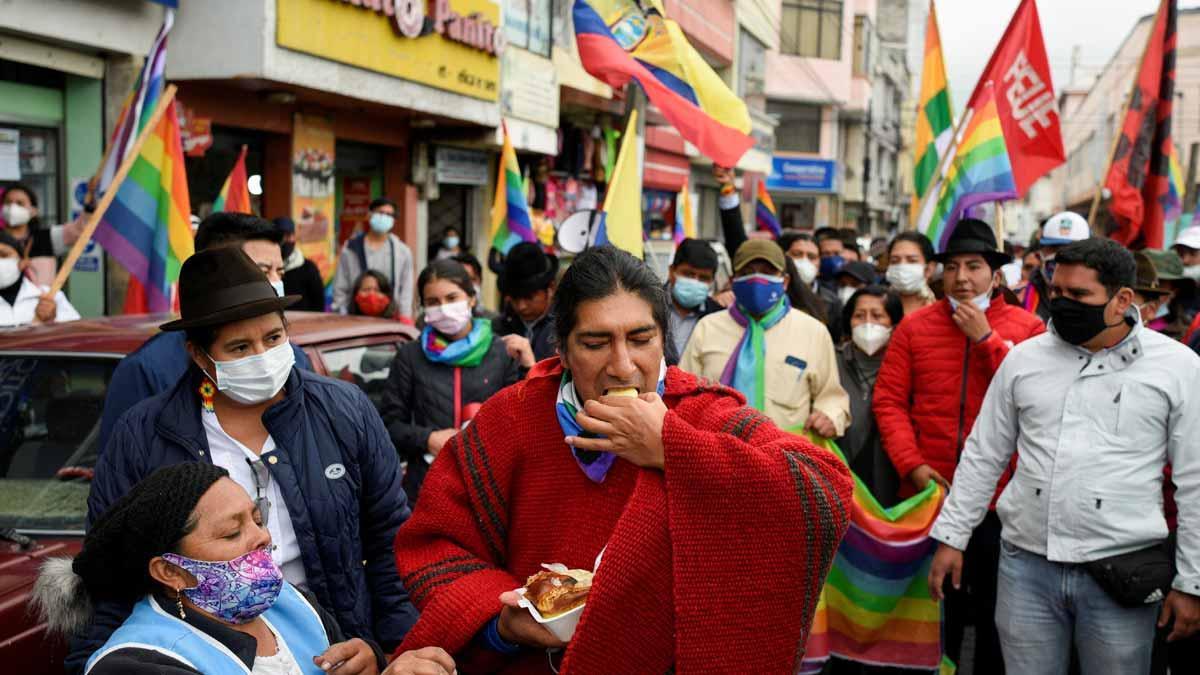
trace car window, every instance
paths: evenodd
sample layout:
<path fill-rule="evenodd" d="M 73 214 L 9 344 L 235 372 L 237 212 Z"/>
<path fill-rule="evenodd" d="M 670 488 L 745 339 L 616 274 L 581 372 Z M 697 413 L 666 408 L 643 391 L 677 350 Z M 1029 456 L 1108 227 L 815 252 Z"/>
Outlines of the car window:
<path fill-rule="evenodd" d="M 394 341 L 374 344 L 348 347 L 321 349 L 321 356 L 331 377 L 354 383 L 367 394 L 378 411 L 382 405 L 383 389 L 387 379 L 391 364 L 400 345 Z"/>
<path fill-rule="evenodd" d="M 0 355 L 0 528 L 42 531 L 83 531 L 91 471 L 95 464 L 99 423 L 107 386 L 117 363 L 116 359 Z"/>

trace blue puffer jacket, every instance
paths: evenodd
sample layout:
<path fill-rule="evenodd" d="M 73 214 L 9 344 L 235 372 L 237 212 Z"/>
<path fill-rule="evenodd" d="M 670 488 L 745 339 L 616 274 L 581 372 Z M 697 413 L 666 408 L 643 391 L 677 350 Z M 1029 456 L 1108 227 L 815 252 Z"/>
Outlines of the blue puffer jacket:
<path fill-rule="evenodd" d="M 367 396 L 353 385 L 294 368 L 285 387 L 285 398 L 267 410 L 262 421 L 277 445 L 278 462 L 266 464 L 283 494 L 300 546 L 309 589 L 349 636 L 373 639 L 390 653 L 416 621 L 417 613 L 399 579 L 394 560 L 393 541 L 397 530 L 411 514 L 401 484 L 402 474 L 397 453 L 380 418 Z M 201 374 L 194 368 L 171 390 L 140 403 L 121 417 L 97 465 L 88 502 L 88 522 L 93 522 L 109 505 L 158 467 L 186 461 L 211 461 L 197 393 Z M 79 666 L 121 624 L 130 609 L 117 607 L 97 607 L 89 633 L 73 640 L 68 669 Z M 346 470 L 328 469 L 339 464 Z"/>

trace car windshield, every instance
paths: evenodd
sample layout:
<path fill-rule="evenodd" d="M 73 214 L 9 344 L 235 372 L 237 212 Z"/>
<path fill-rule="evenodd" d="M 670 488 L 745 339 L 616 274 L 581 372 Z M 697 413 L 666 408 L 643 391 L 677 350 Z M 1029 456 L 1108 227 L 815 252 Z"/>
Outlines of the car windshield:
<path fill-rule="evenodd" d="M 116 358 L 0 354 L 0 528 L 12 528 L 29 532 L 83 532 L 91 473 L 95 465 L 100 418 L 107 387 L 117 362 Z"/>
<path fill-rule="evenodd" d="M 367 394 L 378 411 L 382 406 L 383 390 L 386 384 L 392 362 L 395 357 L 399 345 L 393 341 L 372 344 L 352 346 L 338 346 L 321 349 L 321 355 L 330 376 L 335 378 L 354 383 Z"/>

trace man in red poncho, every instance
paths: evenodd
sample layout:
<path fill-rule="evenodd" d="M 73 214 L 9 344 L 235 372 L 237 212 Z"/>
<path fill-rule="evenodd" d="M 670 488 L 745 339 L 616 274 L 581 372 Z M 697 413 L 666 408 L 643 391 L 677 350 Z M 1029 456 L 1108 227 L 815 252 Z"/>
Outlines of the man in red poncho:
<path fill-rule="evenodd" d="M 437 644 L 455 655 L 461 672 L 601 674 L 726 672 L 793 673 L 801 658 L 820 591 L 847 523 L 852 486 L 848 471 L 836 457 L 776 427 L 734 391 L 663 365 L 669 311 L 663 285 L 645 265 L 628 254 L 607 246 L 589 250 L 577 258 L 558 285 L 554 310 L 560 358 L 538 363 L 526 380 L 497 394 L 483 406 L 470 425 L 447 445 L 429 471 L 418 510 L 396 536 L 397 566 L 422 616 L 401 646 Z M 517 604 L 516 590 L 546 562 L 590 570 L 601 551 L 604 555 L 571 643 L 564 645 Z M 637 388 L 636 399 L 605 394 L 622 388 Z"/>

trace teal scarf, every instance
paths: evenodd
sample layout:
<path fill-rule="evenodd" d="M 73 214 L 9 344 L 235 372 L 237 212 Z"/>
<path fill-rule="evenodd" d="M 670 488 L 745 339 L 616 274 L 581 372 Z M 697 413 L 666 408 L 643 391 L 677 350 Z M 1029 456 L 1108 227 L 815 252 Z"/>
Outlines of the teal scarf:
<path fill-rule="evenodd" d="M 744 313 L 736 303 L 729 308 L 730 315 L 738 324 L 746 328 L 742 337 L 727 363 L 720 379 L 721 383 L 734 388 L 746 396 L 750 405 L 760 411 L 764 409 L 765 401 L 765 332 L 781 321 L 791 308 L 787 298 L 783 296 L 761 319 L 756 319 Z"/>
<path fill-rule="evenodd" d="M 493 339 L 493 331 L 491 321 L 485 319 L 475 318 L 471 332 L 465 338 L 455 341 L 450 341 L 427 324 L 420 337 L 420 343 L 426 358 L 432 362 L 445 364 L 458 367 L 477 367 L 491 347 Z"/>

